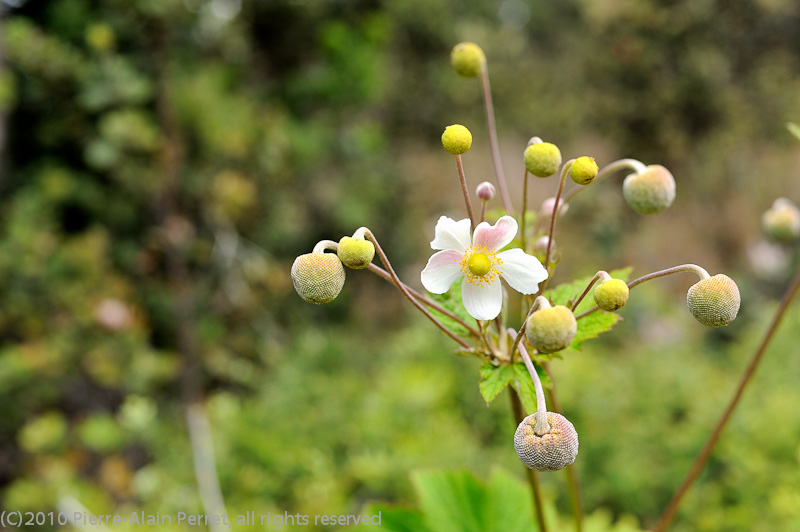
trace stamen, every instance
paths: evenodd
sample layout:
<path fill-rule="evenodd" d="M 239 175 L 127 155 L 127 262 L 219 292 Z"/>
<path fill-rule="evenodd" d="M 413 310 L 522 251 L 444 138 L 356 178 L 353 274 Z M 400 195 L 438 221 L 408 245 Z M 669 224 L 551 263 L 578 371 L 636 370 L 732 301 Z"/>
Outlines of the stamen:
<path fill-rule="evenodd" d="M 485 242 L 482 246 L 473 245 L 468 248 L 460 260 L 461 272 L 465 276 L 465 280 L 473 285 L 482 286 L 488 286 L 494 283 L 502 273 L 502 260 L 499 258 L 494 250 L 489 251 Z M 469 268 L 470 260 L 473 256 L 479 254 L 483 255 L 489 262 L 488 271 L 482 275 L 477 275 Z M 476 257 L 476 260 L 482 261 L 483 259 Z M 476 269 L 480 272 L 483 268 Z"/>

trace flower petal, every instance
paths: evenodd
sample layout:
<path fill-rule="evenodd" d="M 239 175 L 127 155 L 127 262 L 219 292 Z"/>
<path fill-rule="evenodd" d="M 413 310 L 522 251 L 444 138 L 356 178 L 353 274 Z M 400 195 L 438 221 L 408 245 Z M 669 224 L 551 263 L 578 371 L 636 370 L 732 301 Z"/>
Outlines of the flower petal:
<path fill-rule="evenodd" d="M 516 235 L 518 229 L 518 225 L 515 219 L 510 216 L 503 216 L 496 222 L 494 226 L 490 226 L 487 222 L 481 222 L 476 228 L 474 234 L 472 243 L 476 246 L 486 246 L 487 250 L 490 251 L 501 249 L 510 243 Z"/>
<path fill-rule="evenodd" d="M 502 269 L 500 274 L 512 288 L 524 294 L 534 294 L 538 289 L 538 284 L 548 278 L 548 273 L 538 259 L 532 256 L 527 254 L 520 248 L 515 248 L 497 254 L 497 256 L 502 262 Z"/>
<path fill-rule="evenodd" d="M 465 219 L 457 221 L 445 216 L 441 216 L 438 221 L 435 228 L 435 238 L 430 244 L 433 250 L 455 250 L 463 253 L 470 245 L 470 223 L 469 219 Z"/>
<path fill-rule="evenodd" d="M 491 320 L 498 316 L 501 310 L 503 298 L 502 293 L 502 283 L 497 279 L 489 285 L 477 285 L 464 280 L 461 285 L 462 291 L 462 298 L 465 308 L 470 315 L 479 320 Z"/>
<path fill-rule="evenodd" d="M 421 273 L 421 281 L 424 287 L 431 293 L 440 294 L 447 292 L 452 284 L 462 275 L 461 270 L 460 263 L 463 253 L 452 250 L 446 250 L 437 252 L 431 256 L 426 266 Z"/>

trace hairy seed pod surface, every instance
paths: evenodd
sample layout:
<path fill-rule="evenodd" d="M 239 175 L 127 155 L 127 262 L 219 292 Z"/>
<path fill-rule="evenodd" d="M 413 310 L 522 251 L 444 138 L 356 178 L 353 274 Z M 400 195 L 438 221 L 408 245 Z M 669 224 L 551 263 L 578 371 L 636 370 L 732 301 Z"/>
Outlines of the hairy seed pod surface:
<path fill-rule="evenodd" d="M 308 253 L 296 258 L 291 269 L 291 276 L 295 290 L 301 298 L 308 302 L 316 304 L 324 304 L 333 301 L 341 291 L 345 280 L 345 272 L 341 261 L 335 253 Z"/>
<path fill-rule="evenodd" d="M 544 308 L 536 311 L 527 319 L 526 335 L 531 344 L 541 353 L 553 353 L 569 347 L 577 331 L 577 322 L 572 311 L 567 306 L 559 305 L 554 307 Z"/>
<path fill-rule="evenodd" d="M 800 238 L 800 209 L 792 202 L 785 198 L 778 198 L 768 210 L 762 215 L 762 227 L 767 236 L 772 240 L 782 243 L 790 243 Z"/>
<path fill-rule="evenodd" d="M 477 44 L 470 42 L 463 42 L 456 45 L 451 52 L 451 64 L 455 72 L 460 76 L 467 78 L 475 77 L 479 75 L 483 66 L 486 62 L 486 58 L 484 52 Z"/>
<path fill-rule="evenodd" d="M 548 177 L 556 173 L 561 165 L 562 159 L 561 152 L 557 146 L 548 142 L 535 143 L 527 146 L 524 152 L 524 163 L 528 171 L 532 174 L 538 177 Z"/>
<path fill-rule="evenodd" d="M 352 269 L 362 269 L 367 267 L 373 260 L 375 253 L 375 248 L 372 242 L 361 238 L 345 237 L 340 240 L 337 250 L 337 254 L 342 263 L 346 266 Z"/>
<path fill-rule="evenodd" d="M 547 420 L 550 426 L 550 431 L 542 436 L 537 436 L 534 430 L 537 414 L 529 415 L 519 424 L 514 437 L 514 444 L 518 457 L 528 468 L 538 471 L 556 471 L 564 468 L 574 462 L 578 453 L 579 444 L 578 435 L 572 423 L 559 413 L 547 412 Z"/>
<path fill-rule="evenodd" d="M 576 159 L 570 167 L 570 176 L 575 183 L 581 185 L 586 185 L 591 183 L 597 175 L 599 168 L 593 157 L 583 156 Z"/>
<path fill-rule="evenodd" d="M 674 201 L 676 194 L 676 185 L 672 174 L 664 167 L 660 165 L 649 165 L 644 172 L 627 175 L 623 183 L 623 196 L 630 207 L 640 214 L 657 214 L 667 209 Z"/>
<path fill-rule="evenodd" d="M 725 326 L 732 322 L 737 316 L 741 302 L 739 290 L 735 282 L 729 277 L 723 274 L 718 274 L 706 279 L 702 280 L 690 287 L 687 294 L 687 306 L 696 320 L 707 326 L 715 328 Z"/>
<path fill-rule="evenodd" d="M 592 294 L 595 302 L 601 309 L 612 312 L 621 308 L 627 303 L 629 296 L 629 289 L 625 281 L 618 279 L 608 279 L 597 286 Z"/>
<path fill-rule="evenodd" d="M 470 149 L 472 141 L 472 136 L 470 132 L 465 126 L 458 124 L 447 126 L 441 137 L 442 144 L 446 151 L 453 155 L 460 155 L 465 153 Z"/>

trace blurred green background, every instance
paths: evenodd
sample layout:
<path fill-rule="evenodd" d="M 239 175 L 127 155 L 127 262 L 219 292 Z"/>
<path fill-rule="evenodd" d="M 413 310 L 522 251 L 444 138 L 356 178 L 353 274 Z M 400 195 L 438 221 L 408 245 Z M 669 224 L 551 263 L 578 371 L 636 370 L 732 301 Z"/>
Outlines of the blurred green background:
<path fill-rule="evenodd" d="M 596 522 L 652 527 L 723 409 L 798 260 L 797 249 L 776 248 L 761 241 L 760 216 L 779 195 L 800 201 L 800 144 L 786 132 L 785 122 L 800 119 L 800 5 L 793 0 L 49 0 L 3 0 L 0 4 L 0 504 L 6 510 L 53 511 L 72 497 L 96 514 L 201 512 L 185 413 L 188 402 L 207 405 L 221 488 L 229 513 L 358 514 L 371 500 L 416 505 L 411 472 L 438 468 L 467 470 L 484 481 L 497 466 L 522 480 L 525 474 L 510 444 L 515 425 L 504 396 L 487 408 L 477 392 L 477 361 L 450 355 L 454 344 L 405 307 L 395 288 L 367 272 L 351 272 L 340 298 L 320 308 L 297 298 L 288 273 L 293 260 L 321 239 L 337 240 L 365 224 L 376 233 L 403 279 L 417 288 L 438 216 L 463 217 L 455 166 L 438 144 L 444 125 L 461 122 L 472 130 L 475 144 L 464 159 L 471 186 L 493 177 L 479 83 L 458 78 L 449 68 L 449 50 L 461 40 L 478 42 L 488 57 L 505 167 L 514 197 L 521 195 L 522 149 L 533 134 L 559 145 L 566 158 L 590 154 L 602 165 L 625 156 L 670 167 L 679 186 L 675 206 L 658 217 L 641 217 L 626 208 L 617 176 L 578 197 L 557 229 L 563 260 L 555 282 L 631 264 L 635 275 L 690 261 L 737 279 L 744 299 L 740 317 L 726 329 L 707 330 L 691 319 L 683 301 L 691 279 L 684 275 L 636 289 L 615 330 L 552 365 L 562 407 L 582 437 L 577 469 L 587 509 Z M 800 531 L 800 358 L 800 307 L 790 313 L 709 464 L 677 515 L 675 531 Z M 565 524 L 570 512 L 563 474 L 544 474 L 544 495 Z M 555 192 L 555 180 L 535 180 L 531 193 L 533 207 Z"/>

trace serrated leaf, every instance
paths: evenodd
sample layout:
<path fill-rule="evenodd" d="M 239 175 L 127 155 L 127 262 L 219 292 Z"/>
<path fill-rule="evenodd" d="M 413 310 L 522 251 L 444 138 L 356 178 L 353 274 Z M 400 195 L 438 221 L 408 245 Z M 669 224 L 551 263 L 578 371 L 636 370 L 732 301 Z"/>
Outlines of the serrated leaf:
<path fill-rule="evenodd" d="M 507 365 L 495 366 L 487 361 L 480 369 L 480 381 L 479 386 L 480 392 L 484 400 L 489 403 L 509 384 L 514 377 L 513 369 Z"/>
<path fill-rule="evenodd" d="M 622 319 L 618 314 L 600 310 L 586 316 L 577 321 L 578 327 L 575 337 L 569 348 L 580 351 L 582 347 L 582 343 L 586 340 L 592 339 L 597 337 L 601 334 L 610 330 L 616 323 Z"/>
<path fill-rule="evenodd" d="M 480 368 L 481 380 L 479 386 L 482 397 L 488 403 L 498 396 L 506 386 L 513 382 L 526 410 L 531 412 L 536 410 L 535 386 L 524 362 L 518 362 L 513 365 L 507 365 L 495 366 L 488 362 Z M 548 389 L 552 387 L 551 381 L 544 369 L 537 364 L 534 364 L 543 386 Z"/>
<path fill-rule="evenodd" d="M 800 126 L 794 123 L 790 122 L 786 125 L 790 133 L 799 140 L 800 140 Z"/>

